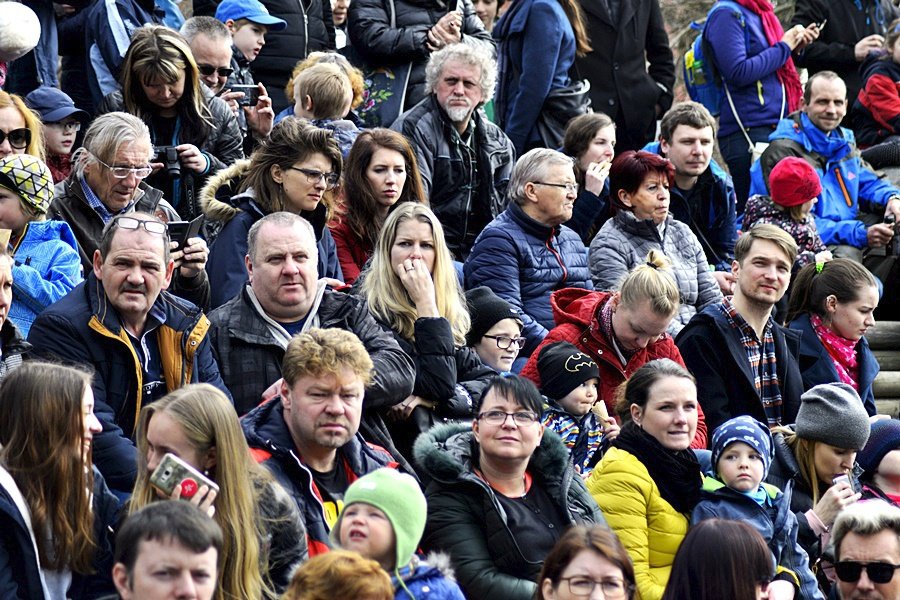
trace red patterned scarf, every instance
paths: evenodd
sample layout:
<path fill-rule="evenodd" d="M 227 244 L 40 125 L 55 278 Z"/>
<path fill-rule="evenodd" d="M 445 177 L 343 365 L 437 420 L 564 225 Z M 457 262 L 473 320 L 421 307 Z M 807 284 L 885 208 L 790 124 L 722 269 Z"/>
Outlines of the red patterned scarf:
<path fill-rule="evenodd" d="M 858 393 L 858 378 L 859 372 L 856 348 L 858 342 L 841 337 L 824 325 L 820 316 L 814 314 L 810 316 L 810 321 L 818 337 L 827 351 L 842 382 L 851 385 Z"/>

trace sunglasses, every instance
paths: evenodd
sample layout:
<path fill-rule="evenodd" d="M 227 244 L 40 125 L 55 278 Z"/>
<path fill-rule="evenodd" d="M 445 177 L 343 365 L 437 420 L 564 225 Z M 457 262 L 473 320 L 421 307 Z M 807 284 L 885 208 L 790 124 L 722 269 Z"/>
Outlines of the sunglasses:
<path fill-rule="evenodd" d="M 31 131 L 26 128 L 21 128 L 6 132 L 0 129 L 0 145 L 6 140 L 8 140 L 11 147 L 17 149 L 24 149 L 31 141 Z"/>
<path fill-rule="evenodd" d="M 227 78 L 232 74 L 234 70 L 228 67 L 216 67 L 206 64 L 198 64 L 197 67 L 201 75 L 209 77 L 217 73 L 219 77 Z"/>
<path fill-rule="evenodd" d="M 844 582 L 851 583 L 857 582 L 860 578 L 863 569 L 865 569 L 869 578 L 873 583 L 880 584 L 888 583 L 893 578 L 895 570 L 900 568 L 900 565 L 896 565 L 883 562 L 866 563 L 851 561 L 841 561 L 834 564 L 835 573 L 840 580 Z"/>

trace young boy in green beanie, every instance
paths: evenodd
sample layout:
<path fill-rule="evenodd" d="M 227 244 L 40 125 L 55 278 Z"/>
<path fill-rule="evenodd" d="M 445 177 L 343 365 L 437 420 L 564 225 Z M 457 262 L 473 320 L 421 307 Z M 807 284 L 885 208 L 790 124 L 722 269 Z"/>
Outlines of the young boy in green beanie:
<path fill-rule="evenodd" d="M 427 510 L 426 499 L 414 478 L 390 468 L 382 468 L 363 476 L 350 485 L 344 496 L 344 507 L 330 535 L 333 543 L 341 548 L 354 551 L 366 558 L 376 561 L 391 576 L 395 591 L 395 600 L 464 600 L 464 596 L 453 578 L 445 556 L 429 557 L 434 564 L 429 564 L 419 558 L 415 551 L 424 532 Z"/>

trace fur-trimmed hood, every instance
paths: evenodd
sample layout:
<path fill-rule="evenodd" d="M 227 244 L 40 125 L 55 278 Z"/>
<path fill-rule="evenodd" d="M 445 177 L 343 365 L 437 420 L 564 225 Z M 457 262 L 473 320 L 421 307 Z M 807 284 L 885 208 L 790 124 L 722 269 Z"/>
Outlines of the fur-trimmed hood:
<path fill-rule="evenodd" d="M 228 167 L 219 171 L 209 178 L 200 193 L 200 205 L 202 210 L 210 220 L 226 222 L 232 219 L 239 210 L 236 202 L 231 201 L 239 194 L 239 186 L 249 170 L 250 159 L 241 159 Z"/>

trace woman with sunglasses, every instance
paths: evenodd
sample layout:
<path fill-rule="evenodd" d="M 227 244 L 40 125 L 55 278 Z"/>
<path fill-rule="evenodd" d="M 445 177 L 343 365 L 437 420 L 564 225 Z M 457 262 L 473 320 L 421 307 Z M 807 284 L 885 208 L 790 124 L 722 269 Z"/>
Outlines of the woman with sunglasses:
<path fill-rule="evenodd" d="M 212 288 L 211 307 L 215 308 L 234 298 L 242 289 L 248 277 L 245 265 L 248 232 L 253 224 L 270 213 L 284 211 L 298 214 L 310 222 L 316 234 L 318 254 L 318 277 L 327 279 L 332 286 L 344 285 L 334 240 L 327 225 L 331 219 L 334 204 L 333 191 L 341 177 L 342 155 L 332 132 L 320 129 L 301 119 L 289 118 L 278 123 L 267 138 L 261 142 L 248 161 L 241 161 L 217 174 L 202 191 L 201 200 L 206 217 L 222 228 L 213 243 L 207 268 Z"/>
<path fill-rule="evenodd" d="M 427 481 L 428 518 L 422 544 L 424 548 L 448 553 L 459 583 L 467 598 L 493 598 L 507 600 L 532 600 L 537 592 L 539 576 L 546 557 L 571 525 L 604 523 L 603 516 L 575 472 L 565 447 L 556 435 L 544 435 L 541 423 L 542 397 L 532 383 L 515 375 L 493 378 L 476 407 L 476 417 L 471 424 L 441 425 L 422 435 L 415 445 L 415 459 Z"/>
<path fill-rule="evenodd" d="M 434 213 L 424 204 L 406 202 L 397 207 L 385 221 L 369 267 L 361 276 L 361 290 L 370 310 L 377 320 L 392 330 L 402 349 L 412 357 L 416 367 L 416 378 L 412 395 L 391 409 L 393 420 L 392 435 L 399 450 L 407 456 L 417 433 L 429 429 L 435 419 L 469 419 L 472 415 L 472 407 L 494 372 L 483 365 L 475 352 L 464 346 L 470 319 L 441 225 Z"/>
<path fill-rule="evenodd" d="M 108 95 L 97 110 L 98 115 L 113 111 L 124 111 L 139 117 L 148 125 L 154 147 L 153 174 L 147 178 L 147 184 L 162 191 L 165 197 L 184 219 L 192 219 L 201 213 L 195 194 L 210 175 L 243 157 L 243 140 L 236 118 L 226 103 L 201 84 L 198 68 L 188 44 L 180 34 L 162 26 L 148 25 L 135 31 L 121 68 L 121 90 Z"/>
<path fill-rule="evenodd" d="M 15 154 L 28 154 L 44 160 L 44 147 L 41 123 L 36 114 L 28 109 L 23 99 L 18 96 L 0 90 L 0 158 Z"/>

